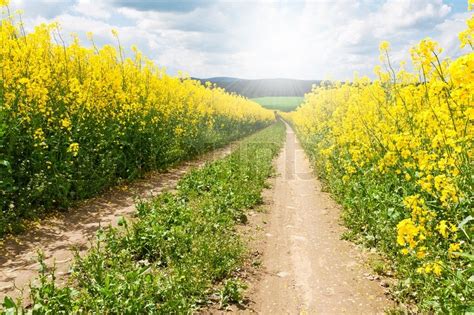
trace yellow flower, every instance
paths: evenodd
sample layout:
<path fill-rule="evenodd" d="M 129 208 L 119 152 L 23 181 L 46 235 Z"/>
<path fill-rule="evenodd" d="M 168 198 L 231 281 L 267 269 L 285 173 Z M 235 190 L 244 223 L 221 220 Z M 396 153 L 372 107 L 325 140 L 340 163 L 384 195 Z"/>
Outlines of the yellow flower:
<path fill-rule="evenodd" d="M 33 136 L 36 142 L 34 145 L 36 147 L 40 147 L 47 150 L 48 146 L 46 142 L 46 137 L 42 129 L 41 128 L 37 128 L 34 133 Z"/>
<path fill-rule="evenodd" d="M 409 218 L 410 219 L 405 219 L 398 223 L 397 228 L 398 231 L 397 242 L 400 246 L 404 246 L 408 243 L 409 247 L 413 249 L 416 245 L 417 244 L 416 237 L 419 233 L 420 230 L 413 221 Z"/>
<path fill-rule="evenodd" d="M 460 256 L 455 253 L 456 252 L 462 252 L 461 245 L 461 243 L 457 242 L 459 243 L 452 243 L 449 245 L 448 254 L 449 252 L 448 256 L 451 258 L 458 257 Z"/>
<path fill-rule="evenodd" d="M 45 136 L 43 130 L 41 128 L 37 128 L 34 133 L 34 139 L 39 141 L 40 142 L 44 141 L 45 140 Z"/>
<path fill-rule="evenodd" d="M 436 261 L 438 262 L 433 263 L 432 269 L 434 274 L 437 276 L 440 276 L 442 272 L 442 262 L 440 261 Z"/>
<path fill-rule="evenodd" d="M 436 227 L 436 228 L 438 231 L 443 237 L 444 238 L 448 238 L 450 233 L 455 233 L 458 229 L 454 224 L 450 223 L 449 223 L 445 220 L 441 220 Z"/>
<path fill-rule="evenodd" d="M 406 149 L 403 149 L 401 153 L 401 154 L 404 159 L 408 159 L 406 158 L 410 157 L 411 153 L 410 150 Z"/>
<path fill-rule="evenodd" d="M 424 273 L 428 274 L 432 272 L 433 268 L 433 265 L 431 264 L 426 264 L 424 268 Z"/>
<path fill-rule="evenodd" d="M 71 122 L 68 118 L 64 118 L 60 120 L 60 124 L 62 128 L 70 130 L 71 128 Z"/>
<path fill-rule="evenodd" d="M 432 273 L 437 276 L 440 276 L 442 272 L 443 268 L 443 262 L 439 260 L 436 261 L 431 263 L 425 263 L 422 267 L 418 267 L 416 270 L 417 273 L 422 274 L 428 274 Z"/>
<path fill-rule="evenodd" d="M 10 0 L 0 0 L 0 7 L 4 6 L 8 6 Z"/>
<path fill-rule="evenodd" d="M 447 222 L 446 220 L 441 220 L 436 227 L 436 228 L 441 235 L 445 238 L 447 238 L 449 236 L 449 232 Z"/>
<path fill-rule="evenodd" d="M 460 47 L 463 48 L 468 45 L 472 47 L 474 43 L 474 16 L 473 16 L 467 21 L 467 26 L 469 27 L 465 30 L 459 33 Z"/>
<path fill-rule="evenodd" d="M 72 153 L 72 154 L 75 158 L 78 154 L 79 150 L 79 144 L 76 142 L 69 144 L 68 152 Z"/>
<path fill-rule="evenodd" d="M 416 256 L 418 259 L 422 259 L 425 258 L 427 253 L 426 252 L 426 247 L 422 246 L 424 247 L 420 247 L 420 248 L 417 252 Z"/>
<path fill-rule="evenodd" d="M 175 132 L 176 136 L 180 136 L 184 133 L 184 129 L 180 126 L 178 126 L 175 128 Z"/>
<path fill-rule="evenodd" d="M 454 224 L 450 223 L 450 230 L 453 234 L 454 233 L 458 231 L 458 229 Z"/>
<path fill-rule="evenodd" d="M 390 43 L 387 41 L 383 41 L 379 44 L 379 48 L 380 52 L 387 52 L 390 48 Z"/>

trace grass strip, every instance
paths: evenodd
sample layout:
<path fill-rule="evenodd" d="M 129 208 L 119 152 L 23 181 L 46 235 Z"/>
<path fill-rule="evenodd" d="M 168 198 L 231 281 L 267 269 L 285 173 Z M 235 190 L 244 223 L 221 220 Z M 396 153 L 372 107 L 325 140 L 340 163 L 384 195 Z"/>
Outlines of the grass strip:
<path fill-rule="evenodd" d="M 179 182 L 175 193 L 164 193 L 151 201 L 138 203 L 136 217 L 132 220 L 122 219 L 118 228 L 109 227 L 100 231 L 94 245 L 84 257 L 76 255 L 71 276 L 65 286 L 56 286 L 54 270 L 50 270 L 41 262 L 39 285 L 31 287 L 31 304 L 26 311 L 21 302 L 6 298 L 3 303 L 3 313 L 30 311 L 34 313 L 118 313 L 123 314 L 142 313 L 165 314 L 191 312 L 206 304 L 209 296 L 220 292 L 221 301 L 232 302 L 239 299 L 239 286 L 232 273 L 242 264 L 246 252 L 245 243 L 236 232 L 236 225 L 246 222 L 245 210 L 262 203 L 261 191 L 265 188 L 266 179 L 273 173 L 272 161 L 279 151 L 284 141 L 285 126 L 280 121 L 244 140 L 234 152 L 227 157 L 190 172 Z M 217 291 L 218 284 L 223 284 L 224 288 Z"/>

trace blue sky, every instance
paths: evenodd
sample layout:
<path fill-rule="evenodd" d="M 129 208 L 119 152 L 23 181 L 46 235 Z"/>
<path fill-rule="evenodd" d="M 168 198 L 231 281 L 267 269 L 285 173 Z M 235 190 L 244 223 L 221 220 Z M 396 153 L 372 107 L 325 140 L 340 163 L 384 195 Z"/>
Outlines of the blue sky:
<path fill-rule="evenodd" d="M 11 0 L 11 9 L 24 9 L 24 22 L 28 30 L 38 23 L 56 21 L 60 22 L 64 34 L 76 33 L 86 42 L 86 32 L 92 31 L 98 44 L 114 43 L 110 30 L 117 29 L 124 46 L 129 47 L 135 43 L 149 58 L 175 75 L 179 69 L 195 77 L 232 76 L 247 78 L 263 78 L 280 77 L 310 79 L 350 79 L 355 71 L 362 75 L 372 75 L 373 68 L 378 62 L 378 45 L 381 40 L 391 41 L 393 60 L 398 61 L 409 59 L 408 49 L 422 38 L 429 37 L 439 41 L 447 56 L 455 57 L 463 53 L 458 47 L 457 33 L 465 28 L 465 20 L 473 13 L 467 13 L 467 0 L 315 0 L 194 0 L 156 0 Z"/>

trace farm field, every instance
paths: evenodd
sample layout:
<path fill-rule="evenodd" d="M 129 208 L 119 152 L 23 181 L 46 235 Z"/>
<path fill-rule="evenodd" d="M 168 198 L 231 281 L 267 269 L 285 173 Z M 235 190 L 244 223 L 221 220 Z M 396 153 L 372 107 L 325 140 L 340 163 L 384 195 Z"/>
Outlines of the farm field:
<path fill-rule="evenodd" d="M 27 5 L 21 0 L 0 0 L 0 299 L 0 314 L 220 314 L 224 313 L 297 314 L 473 314 L 474 305 L 474 3 L 443 0 L 361 2 L 349 3 L 309 1 L 301 5 L 270 1 L 221 2 L 129 1 L 38 1 Z"/>
<path fill-rule="evenodd" d="M 303 102 L 304 98 L 300 97 L 290 96 L 291 97 L 283 96 L 274 96 L 272 97 L 263 97 L 255 98 L 251 99 L 259 104 L 265 108 L 273 110 L 277 110 L 285 112 L 289 112 L 293 111 Z"/>
<path fill-rule="evenodd" d="M 1 188 L 0 236 L 20 231 L 23 227 L 23 220 L 30 220 L 46 214 L 52 209 L 65 209 L 74 201 L 93 196 L 118 181 L 136 178 L 151 170 L 163 169 L 180 160 L 224 144 L 269 125 L 274 119 L 273 113 L 242 97 L 229 94 L 218 88 L 208 88 L 193 80 L 171 77 L 136 50 L 133 57 L 123 59 L 117 33 L 113 33 L 119 47 L 106 46 L 102 49 L 86 48 L 80 45 L 77 39 L 68 47 L 50 44 L 54 34 L 54 25 L 42 25 L 23 37 L 14 19 L 4 19 L 0 28 L 3 48 L 1 61 L 2 103 L 0 119 L 0 164 Z"/>

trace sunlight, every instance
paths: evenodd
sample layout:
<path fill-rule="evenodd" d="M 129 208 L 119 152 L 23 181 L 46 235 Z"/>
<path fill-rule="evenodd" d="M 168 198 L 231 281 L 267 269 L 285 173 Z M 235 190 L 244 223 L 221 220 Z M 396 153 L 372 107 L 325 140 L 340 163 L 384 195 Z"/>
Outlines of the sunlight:
<path fill-rule="evenodd" d="M 309 42 L 305 35 L 306 33 L 302 24 L 298 17 L 285 10 L 273 6 L 261 20 L 255 21 L 248 39 L 248 53 L 244 62 L 247 67 L 251 67 L 258 70 L 261 73 L 267 73 L 274 77 L 283 77 L 295 75 L 299 69 L 304 68 L 304 64 L 308 54 Z"/>

